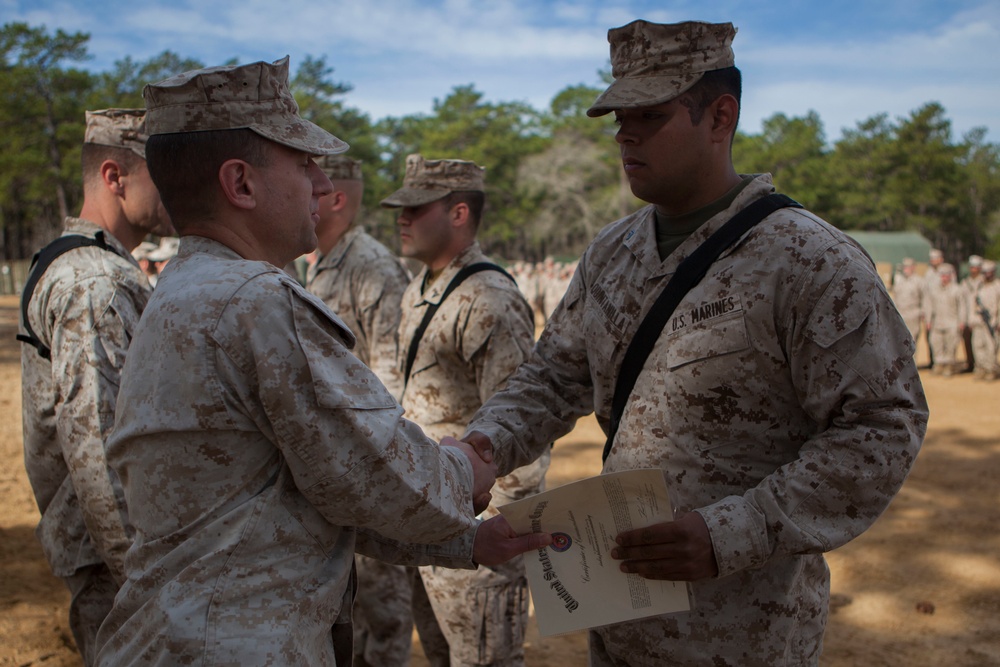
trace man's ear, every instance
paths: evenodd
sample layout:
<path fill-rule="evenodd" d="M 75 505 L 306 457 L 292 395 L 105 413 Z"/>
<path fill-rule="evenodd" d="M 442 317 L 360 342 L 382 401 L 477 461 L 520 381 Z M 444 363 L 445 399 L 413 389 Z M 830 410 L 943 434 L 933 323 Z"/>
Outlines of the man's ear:
<path fill-rule="evenodd" d="M 713 138 L 719 141 L 727 140 L 733 136 L 737 124 L 739 113 L 739 104 L 734 96 L 729 94 L 722 94 L 710 106 Z"/>
<path fill-rule="evenodd" d="M 330 196 L 330 202 L 329 209 L 335 211 L 339 211 L 345 208 L 348 202 L 348 198 L 345 192 L 341 190 L 334 190 Z"/>
<path fill-rule="evenodd" d="M 121 167 L 115 160 L 107 159 L 102 162 L 100 166 L 100 173 L 103 186 L 116 196 L 120 197 L 124 197 L 125 186 L 123 180 L 125 174 Z"/>
<path fill-rule="evenodd" d="M 229 203 L 238 208 L 252 211 L 256 206 L 256 185 L 255 181 L 256 173 L 251 164 L 239 159 L 229 159 L 219 167 L 218 178 L 222 191 Z"/>
<path fill-rule="evenodd" d="M 458 202 L 449 209 L 449 218 L 453 227 L 459 227 L 464 226 L 468 223 L 470 212 L 468 204 L 464 202 Z"/>

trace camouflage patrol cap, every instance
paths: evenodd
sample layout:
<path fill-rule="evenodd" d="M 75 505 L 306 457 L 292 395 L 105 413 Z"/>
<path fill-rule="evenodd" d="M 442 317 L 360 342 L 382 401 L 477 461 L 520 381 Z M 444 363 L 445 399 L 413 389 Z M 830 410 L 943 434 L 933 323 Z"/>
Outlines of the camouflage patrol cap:
<path fill-rule="evenodd" d="M 318 158 L 317 163 L 321 170 L 332 180 L 363 180 L 363 176 L 361 168 L 361 162 L 342 155 L 326 155 Z"/>
<path fill-rule="evenodd" d="M 146 256 L 147 260 L 159 262 L 167 261 L 174 257 L 178 252 L 180 239 L 176 237 L 162 237 L 158 246 L 154 249 L 149 251 Z"/>
<path fill-rule="evenodd" d="M 956 273 L 955 267 L 949 263 L 943 263 L 938 267 L 937 272 L 938 275 L 955 275 Z"/>
<path fill-rule="evenodd" d="M 144 87 L 143 94 L 147 111 L 147 130 L 150 135 L 236 129 L 248 129 L 269 140 L 312 155 L 329 155 L 346 152 L 348 145 L 325 130 L 299 116 L 297 105 L 288 86 L 289 60 L 287 56 L 273 63 L 260 62 L 237 66 L 214 67 L 189 71 Z"/>
<path fill-rule="evenodd" d="M 157 244 L 147 241 L 143 241 L 131 253 L 136 260 L 148 259 L 148 254 L 160 248 Z"/>
<path fill-rule="evenodd" d="M 969 266 L 972 267 L 981 267 L 983 262 L 983 257 L 976 255 L 971 255 L 968 260 Z"/>
<path fill-rule="evenodd" d="M 995 273 L 996 269 L 996 262 L 989 260 L 984 260 L 982 264 L 982 271 L 987 274 L 991 273 Z"/>
<path fill-rule="evenodd" d="M 701 79 L 705 72 L 734 66 L 734 56 L 731 44 L 737 30 L 731 23 L 714 24 L 694 21 L 671 24 L 659 24 L 638 20 L 608 32 L 614 81 L 587 111 L 587 116 L 598 117 L 618 109 L 650 106 L 665 103 L 681 95 Z"/>
<path fill-rule="evenodd" d="M 85 112 L 86 124 L 84 143 L 124 148 L 131 150 L 145 159 L 145 147 L 147 138 L 144 109 L 104 109 Z"/>
<path fill-rule="evenodd" d="M 457 160 L 453 159 L 427 160 L 420 154 L 414 154 L 407 157 L 403 186 L 380 203 L 385 208 L 419 206 L 438 200 L 455 191 L 474 191 L 485 192 L 485 169 L 470 161 Z"/>

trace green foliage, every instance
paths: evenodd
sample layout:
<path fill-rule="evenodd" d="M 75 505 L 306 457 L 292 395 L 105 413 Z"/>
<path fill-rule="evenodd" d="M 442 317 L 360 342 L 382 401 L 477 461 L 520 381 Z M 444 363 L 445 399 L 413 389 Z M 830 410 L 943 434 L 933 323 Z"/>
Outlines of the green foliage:
<path fill-rule="evenodd" d="M 546 254 L 577 256 L 601 226 L 642 205 L 630 192 L 622 170 L 612 117 L 588 118 L 585 112 L 603 90 L 583 85 L 568 86 L 555 95 L 543 112 L 522 103 L 488 102 L 472 84 L 453 88 L 445 98 L 434 100 L 433 112 L 372 121 L 367 114 L 347 104 L 353 86 L 335 80 L 325 57 L 307 56 L 296 68 L 290 85 L 303 116 L 351 144 L 350 155 L 362 161 L 366 182 L 364 220 L 374 234 L 396 248 L 395 213 L 379 208 L 378 203 L 401 184 L 406 155 L 420 152 L 428 158 L 469 159 L 487 168 L 488 205 L 480 238 L 491 253 L 510 259 L 539 259 Z M 922 233 L 956 262 L 973 253 L 1000 258 L 1000 146 L 987 142 L 985 128 L 977 128 L 955 142 L 944 107 L 932 101 L 899 120 L 880 114 L 860 121 L 831 146 L 815 111 L 798 118 L 777 113 L 765 121 L 760 134 L 737 133 L 733 147 L 734 164 L 741 173 L 770 172 L 778 188 L 840 228 L 863 230 L 913 230 Z M 88 35 L 9 22 L 0 31 L 0 219 L 3 252 L 6 258 L 23 258 L 56 233 L 65 214 L 75 212 L 81 204 L 79 158 L 86 109 L 141 106 L 143 85 L 204 65 L 168 50 L 143 62 L 126 56 L 106 72 L 91 73 L 78 67 L 88 59 Z M 598 77 L 608 84 L 611 74 L 607 66 Z"/>
<path fill-rule="evenodd" d="M 0 91 L 4 103 L 0 109 L 0 224 L 3 228 L 5 254 L 11 242 L 19 254 L 26 247 L 37 245 L 34 221 L 41 221 L 37 234 L 43 241 L 54 235 L 57 224 L 79 201 L 79 171 L 71 165 L 79 160 L 79 144 L 83 134 L 84 122 L 82 111 L 86 95 L 93 85 L 93 77 L 83 71 L 62 64 L 85 61 L 88 34 L 58 31 L 54 34 L 20 23 L 10 23 L 0 29 L 0 60 L 1 64 Z"/>
<path fill-rule="evenodd" d="M 143 62 L 136 62 L 129 56 L 115 62 L 112 70 L 100 74 L 88 100 L 88 109 L 109 108 L 143 108 L 142 88 L 148 83 L 153 83 L 184 72 L 204 67 L 203 63 L 195 59 L 183 58 L 168 50 Z"/>
<path fill-rule="evenodd" d="M 834 193 L 826 173 L 828 162 L 823 125 L 815 111 L 811 111 L 803 118 L 789 118 L 779 113 L 764 121 L 762 134 L 750 136 L 738 131 L 733 148 L 734 165 L 743 173 L 771 173 L 776 187 L 779 191 L 789 195 L 821 216 L 825 216 L 833 207 Z"/>

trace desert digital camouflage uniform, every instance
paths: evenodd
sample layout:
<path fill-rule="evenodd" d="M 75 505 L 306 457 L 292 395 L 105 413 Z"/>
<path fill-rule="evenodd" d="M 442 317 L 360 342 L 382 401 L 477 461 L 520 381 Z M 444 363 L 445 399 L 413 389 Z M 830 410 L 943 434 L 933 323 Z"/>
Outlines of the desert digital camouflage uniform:
<path fill-rule="evenodd" d="M 912 466 L 926 427 L 927 407 L 913 359 L 913 341 L 866 254 L 848 237 L 804 210 L 787 208 L 771 214 L 715 262 L 704 279 L 683 298 L 654 347 L 633 389 L 604 472 L 657 466 L 664 469 L 674 509 L 701 513 L 709 528 L 720 575 L 691 583 L 693 610 L 599 628 L 590 632 L 591 665 L 817 665 L 828 608 L 829 572 L 822 553 L 842 545 L 868 528 L 886 507 Z M 605 429 L 609 421 L 614 385 L 629 340 L 680 262 L 735 213 L 773 190 L 770 175 L 757 175 L 726 210 L 715 215 L 661 262 L 657 249 L 653 205 L 605 227 L 582 257 L 568 292 L 529 359 L 468 426 L 491 437 L 502 472 L 534 459 L 548 443 L 568 432 L 578 417 L 593 411 Z"/>
<path fill-rule="evenodd" d="M 124 370 L 116 427 L 108 447 L 108 460 L 120 474 L 138 534 L 128 560 L 129 575 L 110 617 L 119 631 L 112 637 L 101 634 L 100 664 L 326 665 L 350 664 L 354 550 L 411 564 L 434 562 L 470 568 L 474 527 L 467 460 L 423 436 L 416 425 L 401 419 L 402 409 L 369 369 L 349 351 L 355 339 L 340 319 L 287 274 L 265 262 L 246 261 L 222 244 L 201 237 L 184 236 L 177 256 L 164 271 L 134 338 L 131 354 L 139 361 Z M 417 543 L 456 541 L 402 552 L 385 535 Z M 181 374 L 147 373 L 148 368 L 185 369 Z"/>
<path fill-rule="evenodd" d="M 984 280 L 981 269 L 983 261 L 982 256 L 972 255 L 968 259 L 968 275 L 959 282 L 959 287 L 963 290 L 968 305 Z M 972 339 L 971 321 L 966 321 L 960 335 L 966 362 L 963 370 L 968 372 L 975 371 L 977 366 Z M 967 305 L 965 314 L 970 318 L 975 314 Z"/>
<path fill-rule="evenodd" d="M 934 371 L 949 375 L 959 370 L 956 358 L 956 352 L 962 340 L 962 328 L 968 320 L 966 292 L 955 281 L 955 271 L 951 264 L 943 264 L 936 272 L 939 283 L 937 289 L 928 292 L 928 340 L 934 352 Z M 951 274 L 951 280 L 946 283 L 941 278 L 942 274 Z"/>
<path fill-rule="evenodd" d="M 357 343 L 352 352 L 371 368 L 395 397 L 400 395 L 402 387 L 396 361 L 401 298 L 411 278 L 400 261 L 381 244 L 359 227 L 349 229 L 340 241 L 309 270 L 306 287 L 311 292 L 323 300 L 344 322 L 356 337 Z"/>
<path fill-rule="evenodd" d="M 183 236 L 178 253 L 165 270 L 137 328 L 123 375 L 115 429 L 106 449 L 134 511 L 135 540 L 126 557 L 127 579 L 99 636 L 99 665 L 322 665 L 351 664 L 354 550 L 410 564 L 436 563 L 469 568 L 478 523 L 472 515 L 473 463 L 463 454 L 428 439 L 416 425 L 401 418 L 402 409 L 369 368 L 350 352 L 355 338 L 339 318 L 291 277 L 268 262 L 247 260 L 223 243 L 195 235 Z M 196 70 L 144 87 L 149 135 L 243 128 L 302 156 L 331 155 L 345 151 L 348 145 L 300 116 L 288 88 L 288 57 L 275 62 Z M 301 208 L 323 188 L 312 172 L 319 169 L 311 159 L 288 182 L 301 187 L 299 201 L 264 192 L 261 201 L 283 213 Z M 206 231 L 219 235 L 229 220 L 246 221 L 238 206 L 221 210 L 222 221 L 201 221 Z M 251 238 L 248 245 L 255 255 L 266 241 Z M 177 225 L 183 233 L 196 214 Z M 386 535 L 418 545 L 397 544 Z"/>
<path fill-rule="evenodd" d="M 1000 335 L 1000 284 L 995 278 L 995 263 L 988 261 L 984 263 L 984 279 L 980 282 L 976 291 L 968 297 L 967 309 L 974 353 L 976 362 L 975 371 L 978 376 L 993 379 L 1000 377 L 1000 365 L 997 360 L 998 342 Z"/>
<path fill-rule="evenodd" d="M 893 275 L 892 294 L 893 300 L 911 335 L 915 341 L 920 337 L 923 318 L 925 284 L 924 279 L 911 271 L 909 273 L 900 270 Z M 913 260 L 909 260 L 911 267 Z"/>
<path fill-rule="evenodd" d="M 307 274 L 307 289 L 320 298 L 342 319 L 358 340 L 352 352 L 371 368 L 394 397 L 398 398 L 402 389 L 401 377 L 396 364 L 398 330 L 402 295 L 409 281 L 409 274 L 396 257 L 358 226 L 348 231 L 327 254 L 320 257 Z M 356 559 L 359 592 L 354 605 L 355 641 L 355 662 L 370 665 L 405 665 L 409 659 L 413 626 L 408 568 L 359 555 Z"/>
<path fill-rule="evenodd" d="M 62 236 L 102 237 L 108 249 L 92 246 L 73 249 L 54 259 L 37 283 L 27 306 L 27 320 L 41 344 L 51 349 L 48 359 L 27 343 L 21 349 L 23 440 L 26 469 L 41 516 L 36 532 L 53 573 L 65 580 L 72 596 L 69 613 L 70 628 L 85 664 L 93 664 L 97 631 L 110 610 L 119 584 L 124 580 L 123 558 L 131 539 L 122 488 L 105 461 L 104 444 L 112 428 L 120 374 L 132 335 L 151 290 L 138 264 L 119 239 L 95 222 L 68 216 Z M 108 109 L 86 112 L 85 144 L 129 150 L 144 159 L 146 138 L 143 109 Z"/>
<path fill-rule="evenodd" d="M 504 385 L 509 375 L 528 355 L 534 339 L 533 313 L 515 284 L 498 271 L 484 271 L 471 275 L 441 303 L 442 294 L 454 276 L 467 265 L 488 260 L 476 242 L 455 258 L 430 285 L 425 285 L 428 273 L 426 267 L 412 280 L 403 297 L 399 347 L 401 373 L 411 340 L 429 304 L 442 303 L 422 337 L 401 402 L 407 418 L 417 422 L 432 439 L 461 435 L 472 416 L 485 400 Z M 527 621 L 528 589 L 521 556 L 499 566 L 468 572 L 436 567 L 420 568 L 419 574 L 434 614 L 421 614 L 417 607 L 413 617 L 420 631 L 422 645 L 433 665 L 453 665 L 523 665 L 523 639 Z M 538 460 L 498 479 L 492 490 L 493 500 L 485 515 L 496 515 L 496 507 L 542 491 L 549 460 L 547 451 Z M 436 624 L 448 644 L 432 642 Z"/>
<path fill-rule="evenodd" d="M 121 486 L 106 464 L 104 445 L 113 427 L 119 378 L 129 344 L 151 289 L 137 262 L 115 237 L 104 230 L 104 240 L 115 252 L 93 247 L 76 248 L 60 256 L 50 265 L 36 286 L 27 310 L 30 324 L 42 343 L 51 349 L 51 359 L 45 359 L 30 345 L 22 345 L 22 410 L 25 465 L 41 516 L 36 532 L 53 573 L 66 581 L 73 595 L 70 616 L 74 636 L 87 665 L 92 663 L 97 630 L 110 610 L 119 584 L 124 580 L 123 559 L 131 540 Z M 78 235 L 94 238 L 101 228 L 90 221 L 67 217 L 63 235 Z"/>

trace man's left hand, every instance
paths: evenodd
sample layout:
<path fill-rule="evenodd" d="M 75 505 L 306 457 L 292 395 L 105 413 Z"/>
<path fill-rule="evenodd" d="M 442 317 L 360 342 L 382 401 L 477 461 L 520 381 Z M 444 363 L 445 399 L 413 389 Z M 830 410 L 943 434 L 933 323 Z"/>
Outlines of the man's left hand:
<path fill-rule="evenodd" d="M 621 533 L 617 537 L 618 546 L 612 550 L 612 557 L 623 561 L 619 567 L 623 572 L 636 574 L 651 579 L 678 581 L 693 581 L 713 577 L 719 573 L 709 529 L 699 513 L 690 512 L 673 521 Z"/>

